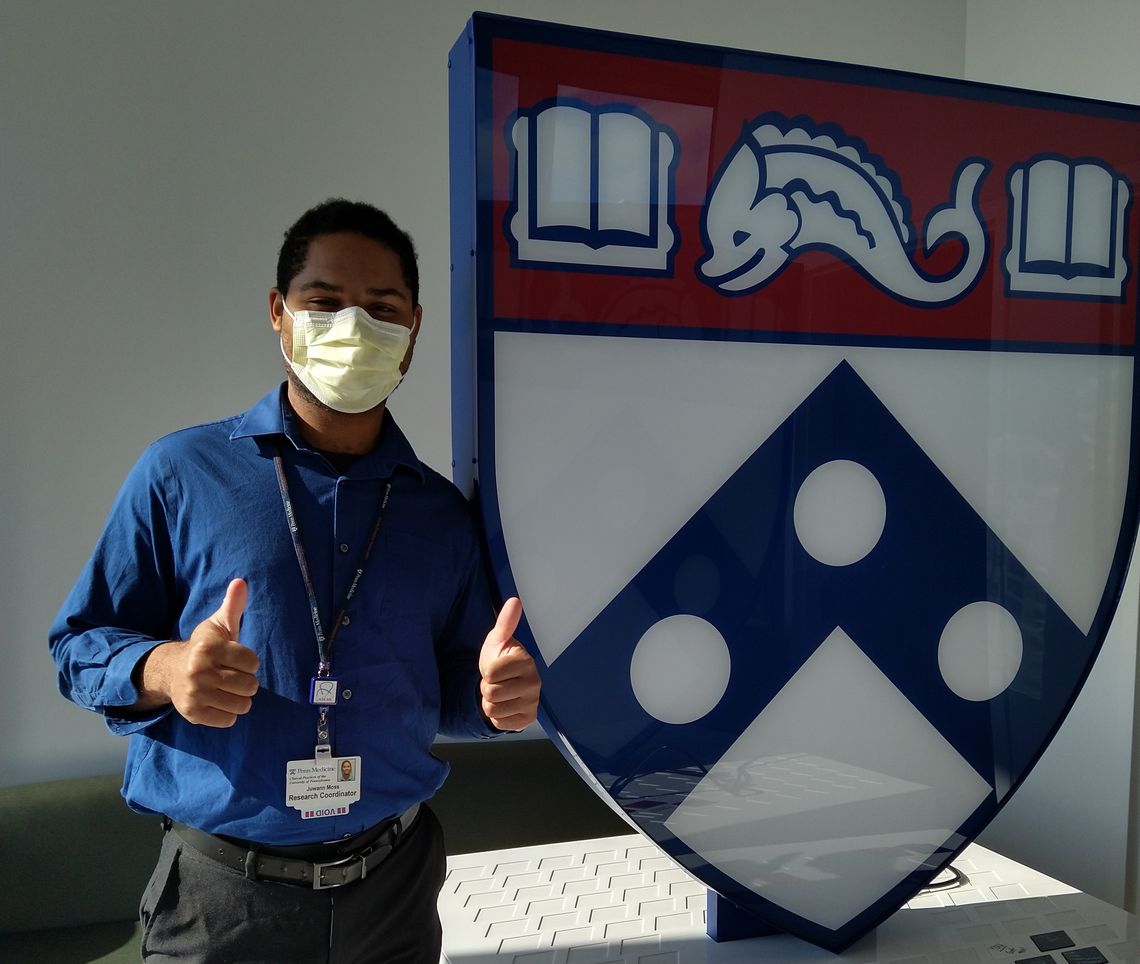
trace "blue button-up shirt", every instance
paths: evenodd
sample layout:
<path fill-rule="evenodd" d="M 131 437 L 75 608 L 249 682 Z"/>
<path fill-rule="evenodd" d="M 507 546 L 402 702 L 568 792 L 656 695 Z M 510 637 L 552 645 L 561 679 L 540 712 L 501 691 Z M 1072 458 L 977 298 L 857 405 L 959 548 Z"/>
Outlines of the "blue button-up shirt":
<path fill-rule="evenodd" d="M 128 475 L 93 555 L 51 629 L 51 646 L 64 696 L 103 715 L 112 731 L 131 735 L 123 793 L 132 809 L 165 815 L 203 830 L 279 846 L 327 840 L 367 828 L 429 797 L 443 782 L 447 767 L 430 753 L 437 730 L 454 735 L 491 736 L 478 704 L 478 651 L 495 618 L 469 507 L 451 483 L 421 463 L 388 412 L 379 445 L 341 474 L 303 440 L 282 385 L 244 415 L 176 432 L 151 445 Z M 187 639 L 198 624 L 217 610 L 231 579 L 247 579 L 250 593 L 238 640 L 259 655 L 259 688 L 249 713 L 227 729 L 190 724 L 170 708 L 138 720 L 116 712 L 138 700 L 131 671 L 158 640 Z M 360 755 L 362 798 L 343 816 L 304 820 L 285 803 L 286 761 L 313 758 L 318 710 L 309 703 L 309 684 L 318 667 L 318 649 L 306 593 L 285 517 L 272 456 L 280 450 L 326 634 L 358 567 L 388 478 L 393 486 L 377 542 L 332 651 L 332 674 L 340 683 L 341 699 L 330 715 L 333 751 L 336 756 Z"/>

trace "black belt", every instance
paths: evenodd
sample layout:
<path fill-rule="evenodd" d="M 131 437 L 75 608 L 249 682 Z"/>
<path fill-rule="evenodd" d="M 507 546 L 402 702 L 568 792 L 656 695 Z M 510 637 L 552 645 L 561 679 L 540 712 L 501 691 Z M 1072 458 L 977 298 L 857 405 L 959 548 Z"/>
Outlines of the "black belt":
<path fill-rule="evenodd" d="M 167 821 L 168 827 L 182 840 L 200 853 L 222 864 L 242 871 L 247 878 L 306 886 L 319 890 L 342 886 L 362 879 L 391 855 L 403 834 L 410 828 L 418 814 L 420 805 L 415 804 L 401 816 L 362 833 L 356 839 L 312 847 L 272 848 L 212 835 L 173 821 Z M 342 854 L 345 846 L 352 846 L 352 852 L 327 862 L 288 856 L 289 851 L 302 852 L 309 851 L 308 856 L 327 847 L 330 854 Z"/>

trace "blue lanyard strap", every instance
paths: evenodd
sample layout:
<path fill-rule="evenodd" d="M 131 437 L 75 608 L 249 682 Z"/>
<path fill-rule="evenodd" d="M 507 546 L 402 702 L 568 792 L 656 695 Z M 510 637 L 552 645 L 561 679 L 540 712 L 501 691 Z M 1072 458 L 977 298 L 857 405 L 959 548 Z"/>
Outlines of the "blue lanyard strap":
<path fill-rule="evenodd" d="M 327 677 L 331 670 L 332 649 L 351 600 L 355 594 L 374 548 L 388 503 L 392 487 L 391 479 L 386 481 L 371 533 L 344 599 L 338 611 L 331 630 L 327 637 L 323 629 L 316 595 L 302 542 L 301 535 L 285 473 L 283 458 L 278 447 L 273 457 L 286 518 L 307 595 L 318 651 L 319 663 L 318 676 Z"/>

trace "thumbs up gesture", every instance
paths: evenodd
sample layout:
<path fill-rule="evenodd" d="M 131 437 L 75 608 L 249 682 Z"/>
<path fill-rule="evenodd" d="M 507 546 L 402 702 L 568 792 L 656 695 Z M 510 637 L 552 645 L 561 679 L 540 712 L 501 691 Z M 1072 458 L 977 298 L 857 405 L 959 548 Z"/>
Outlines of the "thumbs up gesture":
<path fill-rule="evenodd" d="M 522 613 L 522 604 L 516 596 L 506 601 L 493 628 L 486 637 L 479 656 L 481 707 L 485 716 L 498 730 L 520 730 L 536 720 L 540 688 L 539 675 L 534 661 L 514 636 Z"/>
<path fill-rule="evenodd" d="M 250 709 L 259 685 L 255 675 L 259 667 L 259 659 L 255 653 L 237 641 L 241 617 L 248 597 L 248 588 L 243 579 L 234 579 L 228 586 L 225 597 L 217 611 L 197 625 L 188 640 L 163 643 L 151 650 L 140 664 L 139 681 L 140 699 L 132 708 L 137 711 L 152 709 L 170 702 L 188 722 L 216 727 L 230 727 Z"/>

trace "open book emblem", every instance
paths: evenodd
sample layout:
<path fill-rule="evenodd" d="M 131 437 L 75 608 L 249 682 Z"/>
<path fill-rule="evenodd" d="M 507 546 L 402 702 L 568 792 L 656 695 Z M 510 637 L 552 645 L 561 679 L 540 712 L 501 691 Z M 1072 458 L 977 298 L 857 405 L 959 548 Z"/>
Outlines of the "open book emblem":
<path fill-rule="evenodd" d="M 1126 213 L 1131 196 L 1127 180 L 1102 161 L 1090 159 L 1074 160 L 1055 155 L 1041 155 L 1022 165 L 1011 167 L 1007 183 L 1011 202 L 1010 243 L 1004 262 L 1010 295 L 1026 294 L 1099 299 L 1122 299 L 1129 268 L 1125 253 Z"/>
<path fill-rule="evenodd" d="M 672 204 L 672 171 L 678 155 L 675 135 L 641 110 L 622 104 L 599 106 L 561 101 L 519 112 L 509 127 L 508 139 L 516 154 L 514 196 L 507 229 L 516 261 L 557 266 L 575 265 L 649 272 L 669 272 L 678 235 L 669 222 Z"/>

